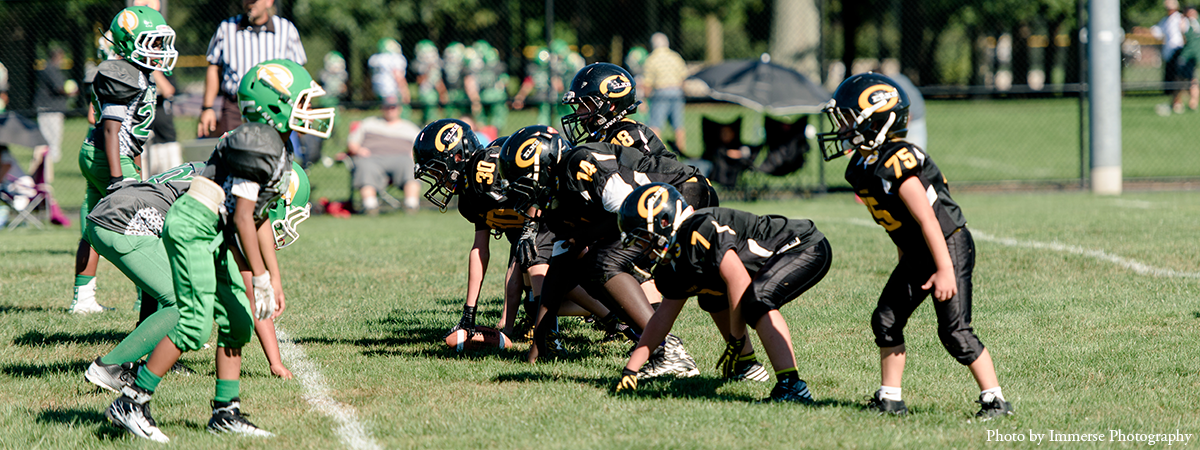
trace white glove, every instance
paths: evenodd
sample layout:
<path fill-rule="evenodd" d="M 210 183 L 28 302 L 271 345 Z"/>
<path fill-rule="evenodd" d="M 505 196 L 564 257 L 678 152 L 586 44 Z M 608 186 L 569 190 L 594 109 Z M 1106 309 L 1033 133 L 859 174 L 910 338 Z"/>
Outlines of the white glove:
<path fill-rule="evenodd" d="M 252 277 L 252 282 L 255 300 L 255 313 L 256 319 L 262 321 L 270 318 L 274 313 L 276 305 L 274 291 L 272 286 L 269 272 L 265 272 L 264 274 Z"/>

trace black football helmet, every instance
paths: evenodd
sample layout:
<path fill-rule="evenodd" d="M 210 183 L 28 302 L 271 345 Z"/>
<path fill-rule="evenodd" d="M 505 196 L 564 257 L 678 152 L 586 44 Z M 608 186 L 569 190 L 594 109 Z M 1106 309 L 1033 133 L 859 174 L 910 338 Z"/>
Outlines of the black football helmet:
<path fill-rule="evenodd" d="M 506 195 L 516 211 L 524 214 L 532 207 L 546 208 L 550 203 L 553 187 L 553 171 L 568 148 L 568 143 L 556 129 L 543 125 L 533 125 L 522 128 L 508 137 L 502 147 L 499 157 L 499 175 L 507 182 Z"/>
<path fill-rule="evenodd" d="M 595 63 L 586 66 L 576 74 L 569 89 L 563 95 L 562 103 L 573 108 L 574 113 L 564 116 L 561 120 L 562 128 L 573 146 L 586 141 L 588 137 L 596 134 L 610 127 L 634 111 L 641 102 L 636 100 L 636 92 L 632 74 L 619 66 L 608 63 Z"/>
<path fill-rule="evenodd" d="M 469 125 L 457 119 L 441 119 L 426 125 L 419 135 L 413 146 L 413 155 L 416 166 L 415 174 L 418 179 L 427 182 L 430 186 L 424 196 L 445 213 L 450 199 L 462 189 L 465 182 L 464 171 L 466 163 L 472 154 L 483 148 Z"/>
<path fill-rule="evenodd" d="M 682 222 L 694 212 L 674 186 L 664 183 L 651 183 L 634 189 L 625 199 L 618 213 L 618 228 L 624 233 L 623 246 L 627 248 L 641 246 L 641 254 L 632 262 L 637 269 L 652 275 L 655 266 L 668 259 L 669 250 L 674 244 L 677 230 Z"/>
<path fill-rule="evenodd" d="M 488 144 L 486 148 L 491 148 L 495 147 L 498 148 L 502 147 L 508 138 L 508 136 L 500 136 L 495 139 Z"/>
<path fill-rule="evenodd" d="M 828 161 L 857 150 L 873 150 L 889 139 L 906 137 L 910 103 L 907 95 L 895 81 L 881 74 L 869 72 L 851 76 L 840 84 L 823 110 L 831 122 L 833 131 L 817 135 L 824 158 Z"/>

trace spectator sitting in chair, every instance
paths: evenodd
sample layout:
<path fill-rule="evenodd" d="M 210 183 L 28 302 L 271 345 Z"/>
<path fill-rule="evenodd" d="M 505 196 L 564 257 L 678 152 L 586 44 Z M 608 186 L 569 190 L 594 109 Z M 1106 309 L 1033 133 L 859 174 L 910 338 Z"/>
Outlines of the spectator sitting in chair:
<path fill-rule="evenodd" d="M 401 108 L 395 96 L 383 99 L 382 116 L 364 119 L 348 138 L 348 152 L 353 159 L 352 180 L 353 188 L 361 193 L 363 208 L 367 214 L 377 214 L 379 206 L 379 191 L 385 191 L 390 177 L 393 184 L 403 189 L 405 198 L 404 207 L 409 212 L 415 212 L 419 206 L 419 183 L 414 176 L 414 165 L 412 157 L 412 147 L 421 129 L 413 123 L 400 118 Z"/>

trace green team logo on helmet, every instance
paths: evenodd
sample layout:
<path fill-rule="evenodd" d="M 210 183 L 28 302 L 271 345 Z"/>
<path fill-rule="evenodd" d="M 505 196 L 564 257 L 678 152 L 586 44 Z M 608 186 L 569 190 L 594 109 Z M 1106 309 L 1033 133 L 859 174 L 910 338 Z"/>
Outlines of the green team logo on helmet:
<path fill-rule="evenodd" d="M 335 108 L 325 108 L 313 109 L 315 98 L 325 95 L 325 91 L 311 77 L 307 70 L 293 61 L 280 59 L 263 62 L 253 67 L 242 79 L 238 91 L 239 104 L 243 116 L 247 121 L 268 124 L 280 132 L 296 131 L 321 137 L 328 138 L 333 126 L 335 114 Z"/>
<path fill-rule="evenodd" d="M 276 206 L 269 210 L 268 214 L 275 241 L 275 249 L 282 249 L 296 241 L 300 237 L 297 228 L 300 223 L 310 217 L 310 185 L 307 175 L 297 163 L 293 162 L 292 170 L 285 183 L 282 197 L 277 201 Z"/>
<path fill-rule="evenodd" d="M 160 12 L 145 6 L 135 6 L 123 10 L 115 16 L 109 28 L 112 42 L 111 51 L 125 59 L 148 69 L 166 72 L 170 72 L 176 64 L 178 53 L 175 48 L 175 32 L 165 21 Z"/>

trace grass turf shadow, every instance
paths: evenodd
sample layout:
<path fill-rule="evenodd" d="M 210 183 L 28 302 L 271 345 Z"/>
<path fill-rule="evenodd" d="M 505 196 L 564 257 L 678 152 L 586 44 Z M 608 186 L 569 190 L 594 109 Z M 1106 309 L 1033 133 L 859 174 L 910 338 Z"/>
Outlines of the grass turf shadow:
<path fill-rule="evenodd" d="M 119 342 L 127 336 L 130 332 L 122 330 L 93 331 L 79 334 L 69 333 L 55 333 L 47 334 L 33 329 L 13 339 L 13 344 L 23 346 L 54 346 L 64 344 L 114 344 Z"/>
<path fill-rule="evenodd" d="M 0 373 L 17 378 L 30 378 L 63 373 L 73 373 L 82 375 L 92 361 L 88 360 L 79 360 L 71 362 L 61 362 L 45 364 L 32 364 L 26 363 L 6 364 L 0 368 Z"/>
<path fill-rule="evenodd" d="M 44 313 L 52 311 L 65 311 L 64 309 L 58 308 L 51 308 L 43 306 L 27 306 L 5 305 L 0 305 L 0 314 L 36 313 Z"/>

